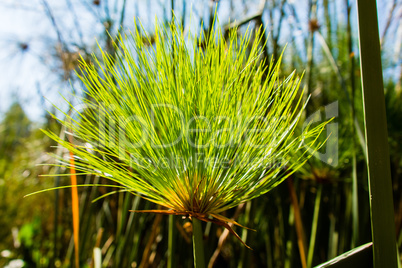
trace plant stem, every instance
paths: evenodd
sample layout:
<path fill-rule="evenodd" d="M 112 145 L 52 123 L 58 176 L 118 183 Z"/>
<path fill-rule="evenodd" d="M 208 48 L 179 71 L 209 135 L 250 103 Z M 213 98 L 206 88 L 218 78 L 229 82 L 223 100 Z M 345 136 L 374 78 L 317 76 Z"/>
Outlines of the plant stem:
<path fill-rule="evenodd" d="M 314 212 L 313 216 L 311 233 L 309 246 L 308 253 L 307 263 L 307 267 L 312 267 L 314 252 L 315 244 L 317 236 L 317 229 L 319 217 L 319 213 L 321 200 L 322 196 L 322 184 L 318 184 L 317 189 L 316 197 L 315 201 Z"/>
<path fill-rule="evenodd" d="M 174 215 L 169 215 L 169 222 L 168 241 L 168 258 L 167 267 L 169 268 L 173 268 L 174 266 L 174 261 L 173 257 L 174 253 L 174 234 L 175 228 L 174 219 Z"/>
<path fill-rule="evenodd" d="M 197 268 L 204 268 L 205 266 L 204 252 L 203 243 L 203 235 L 202 230 L 201 223 L 198 219 L 194 218 L 192 218 L 193 230 L 193 247 L 194 263 L 194 267 Z"/>
<path fill-rule="evenodd" d="M 358 195 L 358 187 L 357 166 L 356 155 L 357 151 L 355 139 L 356 132 L 355 128 L 352 128 L 352 167 L 353 165 L 352 174 L 352 212 L 353 217 L 352 248 L 358 245 L 359 229 L 359 218 Z M 345 0 L 346 7 L 347 13 L 347 33 L 348 53 L 350 60 L 350 76 L 351 98 L 351 108 L 352 112 L 351 115 L 351 119 L 354 120 L 356 112 L 355 107 L 355 62 L 353 50 L 353 42 L 351 24 L 351 10 L 352 6 L 349 0 Z"/>
<path fill-rule="evenodd" d="M 362 78 L 363 101 L 364 115 L 366 130 L 367 163 L 368 171 L 371 214 L 371 222 L 373 243 L 374 263 L 374 267 L 398 267 L 396 248 L 393 197 L 388 147 L 388 141 L 387 124 L 385 110 L 385 99 L 384 95 L 380 48 L 376 1 L 372 0 L 368 1 L 357 0 L 357 4 L 360 48 L 360 59 Z"/>
<path fill-rule="evenodd" d="M 297 239 L 300 256 L 301 264 L 303 268 L 307 267 L 306 258 L 305 234 L 304 231 L 299 204 L 296 193 L 292 178 L 289 178 L 287 181 L 292 203 L 294 213 L 294 217 L 297 235 Z"/>

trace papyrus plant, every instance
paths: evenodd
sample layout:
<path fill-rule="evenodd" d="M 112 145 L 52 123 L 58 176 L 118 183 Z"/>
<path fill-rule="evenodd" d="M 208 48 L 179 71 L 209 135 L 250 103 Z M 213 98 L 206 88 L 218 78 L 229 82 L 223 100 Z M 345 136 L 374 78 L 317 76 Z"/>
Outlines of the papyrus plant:
<path fill-rule="evenodd" d="M 262 31 L 248 32 L 240 38 L 234 29 L 226 40 L 220 30 L 213 30 L 210 35 L 193 38 L 184 34 L 180 28 L 171 25 L 167 28 L 156 26 L 153 37 L 143 36 L 137 30 L 129 36 L 121 36 L 116 45 L 117 55 L 109 55 L 103 52 L 100 58 L 94 57 L 92 63 L 82 61 L 79 75 L 86 93 L 79 108 L 71 106 L 71 113 L 65 113 L 65 119 L 58 119 L 74 138 L 74 142 L 61 139 L 54 132 L 44 132 L 74 154 L 76 158 L 76 169 L 84 173 L 98 174 L 118 183 L 125 190 L 162 206 L 165 210 L 154 210 L 150 212 L 188 216 L 199 225 L 196 219 L 218 224 L 227 228 L 239 238 L 228 225 L 231 220 L 221 215 L 222 212 L 261 195 L 272 189 L 301 166 L 320 145 L 316 140 L 326 124 L 306 128 L 296 136 L 295 132 L 305 104 L 301 100 L 302 94 L 299 90 L 300 80 L 294 73 L 285 79 L 279 77 L 280 57 L 276 65 L 262 61 Z M 68 165 L 68 161 L 60 159 L 64 165 Z M 198 228 L 194 222 L 194 233 Z"/>

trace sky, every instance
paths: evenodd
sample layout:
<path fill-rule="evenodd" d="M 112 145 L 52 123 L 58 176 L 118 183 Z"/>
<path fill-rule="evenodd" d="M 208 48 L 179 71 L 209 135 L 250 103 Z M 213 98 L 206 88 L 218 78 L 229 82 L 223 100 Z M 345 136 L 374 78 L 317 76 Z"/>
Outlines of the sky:
<path fill-rule="evenodd" d="M 59 72 L 61 62 L 54 61 L 57 50 L 56 44 L 58 39 L 54 25 L 44 3 L 47 3 L 52 13 L 57 28 L 62 29 L 62 38 L 67 43 L 77 42 L 69 46 L 71 50 L 78 51 L 82 44 L 95 50 L 97 38 L 102 35 L 104 28 L 100 19 L 108 17 L 116 21 L 120 16 L 120 9 L 123 0 L 109 0 L 108 9 L 96 7 L 91 0 L 29 0 L 0 0 L 0 120 L 13 101 L 21 102 L 25 111 L 30 119 L 34 121 L 41 121 L 46 111 L 50 109 L 53 102 L 58 106 L 62 101 L 62 97 L 71 93 L 71 86 L 69 82 L 62 79 L 63 73 Z M 128 30 L 133 24 L 133 17 L 139 17 L 146 29 L 152 27 L 155 16 L 162 17 L 170 8 L 170 0 L 156 0 L 152 1 L 138 0 L 127 0 L 124 24 Z M 241 5 L 234 5 L 232 12 L 228 1 L 221 0 L 219 10 L 220 22 L 224 23 L 229 17 L 229 13 L 236 18 L 240 18 L 257 11 L 260 1 L 251 1 L 249 10 L 244 10 Z M 192 8 L 194 16 L 207 18 L 209 11 L 208 1 L 187 1 L 185 6 L 187 15 Z M 392 0 L 378 1 L 380 32 L 384 28 L 386 19 Z M 395 31 L 394 40 L 389 41 L 387 53 L 401 55 L 400 51 L 393 51 L 399 47 L 392 42 L 401 42 L 402 33 L 397 33 L 397 25 L 391 25 L 390 31 Z M 307 10 L 306 5 L 307 0 L 296 1 L 301 10 Z M 402 6 L 399 2 L 399 8 L 395 17 L 402 18 Z M 175 1 L 180 2 L 175 8 L 179 14 L 183 8 L 181 1 Z M 282 43 L 288 42 L 286 35 L 282 35 Z M 306 29 L 300 29 L 300 38 L 301 38 Z M 301 12 L 301 20 L 308 15 Z M 334 0 L 338 4 L 344 1 Z M 355 5 L 352 11 L 355 15 Z M 267 14 L 262 17 L 267 20 Z M 352 23 L 356 25 L 356 20 Z"/>

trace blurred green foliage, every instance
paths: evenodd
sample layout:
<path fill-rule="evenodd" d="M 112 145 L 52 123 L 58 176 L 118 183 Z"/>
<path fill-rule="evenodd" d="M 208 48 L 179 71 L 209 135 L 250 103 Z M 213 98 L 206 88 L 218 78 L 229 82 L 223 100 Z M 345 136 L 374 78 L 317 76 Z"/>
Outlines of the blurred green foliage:
<path fill-rule="evenodd" d="M 307 84 L 308 72 L 304 80 L 312 97 L 306 118 L 317 111 L 323 121 L 326 117 L 325 106 L 336 101 L 338 113 L 333 121 L 338 127 L 338 164 L 333 167 L 313 157 L 301 171 L 268 194 L 228 211 L 225 216 L 234 218 L 241 224 L 257 230 L 253 232 L 236 228 L 243 240 L 255 250 L 249 251 L 232 236 L 226 236 L 222 227 L 204 223 L 206 257 L 214 262 L 216 267 L 303 267 L 301 254 L 305 254 L 306 265 L 316 265 L 371 240 L 370 225 L 370 212 L 365 159 L 358 128 L 363 129 L 359 63 L 356 47 L 356 29 L 348 27 L 348 21 L 353 19 L 347 11 L 349 1 L 344 5 L 337 5 L 332 1 L 322 1 L 318 6 L 318 12 L 314 13 L 314 1 L 309 1 L 308 21 L 301 22 L 298 11 L 293 2 L 272 0 L 265 3 L 265 9 L 272 27 L 265 53 L 267 57 L 278 54 L 283 47 L 279 35 L 288 32 L 278 26 L 278 18 L 295 21 L 313 37 L 313 43 L 306 35 L 302 49 L 298 42 L 290 42 L 287 48 L 282 71 L 284 77 L 294 70 L 310 70 L 311 77 Z M 69 185 L 69 177 L 41 177 L 41 175 L 69 172 L 44 165 L 54 163 L 48 152 L 56 153 L 62 156 L 68 152 L 57 148 L 38 128 L 44 128 L 63 134 L 60 126 L 50 117 L 46 117 L 43 124 L 30 122 L 20 104 L 16 101 L 5 114 L 0 125 L 0 266 L 4 266 L 12 260 L 23 259 L 28 267 L 71 267 L 73 262 L 71 203 L 70 190 L 66 188 L 23 198 L 25 194 L 59 185 Z M 100 248 L 102 267 L 166 267 L 168 260 L 168 217 L 127 212 L 128 210 L 159 209 L 141 198 L 119 192 L 92 203 L 95 198 L 116 190 L 108 187 L 83 187 L 79 189 L 80 201 L 80 260 L 83 267 L 95 267 L 94 248 Z M 402 187 L 401 183 L 402 167 L 401 151 L 402 137 L 402 111 L 401 78 L 396 79 L 386 78 L 385 89 L 390 151 L 391 168 L 394 194 L 395 218 L 398 248 L 402 252 Z M 173 223 L 175 247 L 172 252 L 174 267 L 192 267 L 191 226 L 186 219 L 175 217 Z M 257 12 L 253 19 L 236 18 L 241 30 L 250 23 L 250 27 L 266 26 L 261 18 L 262 14 Z M 105 178 L 88 175 L 78 177 L 79 183 L 105 183 Z M 106 34 L 99 39 L 106 51 L 113 52 L 111 32 L 110 36 Z M 384 67 L 392 65 L 395 60 L 384 52 Z M 298 29 L 295 25 L 289 38 L 294 41 Z M 336 11 L 345 13 L 343 22 L 337 15 Z M 104 23 L 105 30 L 113 31 L 111 24 Z M 306 57 L 309 45 L 313 52 L 311 58 Z M 92 1 L 94 6 L 102 5 L 104 1 Z M 208 31 L 208 19 L 201 30 Z M 76 66 L 70 64 L 68 71 L 72 73 Z M 106 16 L 108 22 L 113 22 L 112 18 Z M 325 146 L 320 153 L 325 154 Z M 180 1 L 170 1 L 176 4 Z"/>

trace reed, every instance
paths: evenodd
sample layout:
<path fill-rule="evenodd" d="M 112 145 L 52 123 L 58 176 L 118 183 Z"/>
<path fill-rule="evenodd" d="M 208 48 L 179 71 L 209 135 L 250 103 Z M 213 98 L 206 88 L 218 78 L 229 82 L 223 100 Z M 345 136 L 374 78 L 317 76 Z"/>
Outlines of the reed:
<path fill-rule="evenodd" d="M 288 78 L 280 79 L 279 73 L 282 56 L 268 65 L 262 57 L 265 45 L 262 41 L 263 31 L 247 32 L 239 38 L 236 29 L 232 29 L 226 41 L 220 30 L 212 26 L 208 34 L 197 37 L 185 36 L 181 28 L 173 23 L 166 28 L 157 24 L 152 41 L 150 36 L 142 36 L 138 29 L 129 36 L 119 36 L 115 45 L 116 55 L 111 55 L 101 50 L 101 58 L 94 57 L 91 62 L 82 60 L 78 75 L 84 85 L 86 96 L 81 99 L 83 106 L 79 109 L 70 104 L 72 115 L 63 113 L 66 119 L 57 119 L 69 130 L 72 141 L 67 141 L 50 131 L 43 131 L 50 137 L 69 150 L 76 160 L 74 164 L 77 174 L 92 174 L 109 179 L 121 185 L 121 190 L 141 197 L 159 205 L 162 209 L 131 211 L 184 216 L 193 220 L 193 238 L 195 266 L 199 268 L 205 266 L 201 221 L 214 223 L 227 229 L 246 246 L 229 224 L 240 225 L 221 213 L 268 192 L 300 168 L 322 144 L 318 139 L 327 122 L 313 126 L 309 125 L 296 136 L 295 131 L 306 104 L 302 102 L 303 94 L 299 89 L 300 79 L 293 72 Z M 124 211 L 119 211 L 119 221 L 123 221 L 127 216 Z M 68 161 L 59 157 L 60 165 L 71 166 Z M 122 236 L 122 229 L 118 228 L 117 237 Z M 122 207 L 128 207 L 128 203 L 122 200 Z"/>
<path fill-rule="evenodd" d="M 376 1 L 365 1 L 357 0 L 359 29 L 360 63 L 361 67 L 364 111 L 366 142 L 367 160 L 370 196 L 371 227 L 373 243 L 373 249 L 374 267 L 398 267 L 398 260 L 394 219 L 394 209 L 392 195 L 391 175 L 388 146 L 388 141 L 387 120 L 385 110 L 385 103 L 380 50 L 380 44 L 378 27 Z"/>

